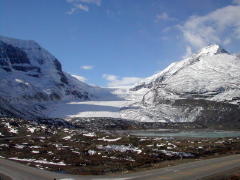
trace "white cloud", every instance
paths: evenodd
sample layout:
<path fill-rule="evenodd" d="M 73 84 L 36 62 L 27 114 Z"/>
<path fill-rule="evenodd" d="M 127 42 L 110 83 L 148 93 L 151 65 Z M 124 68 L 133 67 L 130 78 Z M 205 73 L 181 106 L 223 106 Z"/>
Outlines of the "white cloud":
<path fill-rule="evenodd" d="M 71 15 L 76 11 L 78 10 L 75 8 L 71 8 L 70 10 L 66 12 L 66 14 Z"/>
<path fill-rule="evenodd" d="M 240 4 L 240 0 L 233 0 L 233 3 L 236 4 Z"/>
<path fill-rule="evenodd" d="M 231 41 L 237 38 L 240 39 L 240 6 L 236 5 L 231 5 L 216 10 L 206 15 L 202 16 L 193 16 L 188 19 L 182 26 L 179 26 L 183 34 L 183 36 L 188 43 L 194 48 L 200 48 L 209 44 L 214 43 L 231 43 Z"/>
<path fill-rule="evenodd" d="M 77 75 L 72 75 L 72 76 L 80 81 L 84 82 L 88 81 L 87 80 L 85 77 Z"/>
<path fill-rule="evenodd" d="M 117 76 L 109 74 L 103 74 L 102 76 L 105 80 L 110 81 L 115 81 L 119 78 Z"/>
<path fill-rule="evenodd" d="M 183 58 L 186 58 L 192 55 L 193 54 L 192 49 L 189 45 L 188 47 L 187 45 L 185 55 L 184 54 Z"/>
<path fill-rule="evenodd" d="M 93 69 L 93 66 L 87 65 L 83 65 L 85 66 L 81 66 L 80 68 L 85 70 L 89 70 Z"/>
<path fill-rule="evenodd" d="M 109 74 L 103 74 L 102 76 L 105 80 L 109 81 L 108 82 L 107 86 L 110 87 L 130 87 L 132 86 L 141 80 L 142 80 L 142 78 L 136 77 L 125 77 L 119 78 L 118 76 Z"/>
<path fill-rule="evenodd" d="M 73 7 L 66 13 L 70 15 L 74 13 L 78 10 L 80 10 L 88 12 L 89 10 L 88 6 L 86 6 L 82 4 L 74 4 L 73 6 L 75 7 Z"/>
<path fill-rule="evenodd" d="M 78 0 L 79 2 L 91 4 L 91 3 L 94 4 L 98 5 L 99 7 L 101 4 L 101 0 Z"/>
<path fill-rule="evenodd" d="M 227 45 L 231 43 L 232 41 L 232 39 L 230 38 L 226 38 L 223 42 L 224 45 Z"/>
<path fill-rule="evenodd" d="M 91 4 L 99 6 L 101 5 L 101 0 L 66 0 L 66 2 L 71 4 L 72 6 L 72 8 L 66 13 L 70 15 L 71 15 L 78 11 L 79 10 L 81 10 L 87 12 L 89 11 L 89 5 Z"/>
<path fill-rule="evenodd" d="M 88 6 L 81 4 L 77 4 L 74 6 L 78 9 L 85 11 L 89 11 L 89 10 Z"/>
<path fill-rule="evenodd" d="M 101 5 L 101 0 L 66 0 L 66 2 L 71 3 L 84 3 L 91 4 L 95 4 L 99 6 Z"/>
<path fill-rule="evenodd" d="M 155 18 L 155 22 L 157 23 L 158 22 L 163 21 L 166 20 L 164 21 L 169 20 L 175 20 L 175 18 L 170 17 L 166 12 L 162 12 L 164 13 L 157 14 Z"/>

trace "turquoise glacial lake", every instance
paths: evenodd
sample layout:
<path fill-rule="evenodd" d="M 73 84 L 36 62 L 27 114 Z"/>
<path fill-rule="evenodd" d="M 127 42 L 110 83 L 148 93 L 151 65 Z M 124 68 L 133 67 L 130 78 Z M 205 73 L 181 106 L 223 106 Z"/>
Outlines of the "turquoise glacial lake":
<path fill-rule="evenodd" d="M 137 136 L 154 137 L 180 137 L 197 138 L 217 138 L 236 137 L 240 137 L 240 131 L 233 131 L 215 130 L 181 130 L 164 129 L 161 129 L 157 130 L 143 130 L 129 131 L 129 134 Z"/>

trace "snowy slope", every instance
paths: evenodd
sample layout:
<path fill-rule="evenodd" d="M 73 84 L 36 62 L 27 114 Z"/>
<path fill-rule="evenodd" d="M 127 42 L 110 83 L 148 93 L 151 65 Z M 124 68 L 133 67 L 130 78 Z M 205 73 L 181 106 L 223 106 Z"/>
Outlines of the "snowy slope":
<path fill-rule="evenodd" d="M 122 112 L 125 116 L 131 119 L 136 119 L 144 121 L 194 121 L 201 116 L 204 109 L 203 105 L 192 106 L 189 104 L 199 102 L 202 100 L 208 101 L 221 102 L 233 104 L 240 104 L 240 58 L 234 55 L 229 54 L 226 50 L 222 49 L 219 45 L 212 45 L 202 49 L 201 51 L 181 61 L 173 63 L 163 71 L 152 76 L 144 80 L 131 89 L 133 92 L 144 91 L 146 92 L 141 102 L 135 104 L 128 109 Z M 179 104 L 180 100 L 182 104 Z"/>
<path fill-rule="evenodd" d="M 195 54 L 190 57 L 178 62 L 173 63 L 163 71 L 141 82 L 132 89 L 133 91 L 137 91 L 144 88 L 153 89 L 157 89 L 160 94 L 164 95 L 164 99 L 169 98 L 169 99 L 180 98 L 201 97 L 206 98 L 209 100 L 223 101 L 227 101 L 233 103 L 238 103 L 238 100 L 232 100 L 240 96 L 239 86 L 240 84 L 240 61 L 239 57 L 230 54 L 219 46 L 217 45 L 213 45 L 202 49 L 199 53 Z M 146 98 L 149 97 L 149 99 L 151 95 L 147 95 Z"/>
<path fill-rule="evenodd" d="M 30 117 L 37 116 L 46 116 L 42 113 L 48 108 L 48 104 L 54 102 L 76 100 L 80 101 L 94 99 L 100 98 L 97 96 L 105 96 L 111 93 L 101 88 L 90 86 L 80 81 L 76 78 L 62 71 L 61 63 L 52 55 L 35 42 L 4 37 L 0 36 L 0 95 L 1 101 L 0 106 L 3 112 L 9 111 L 18 116 Z"/>

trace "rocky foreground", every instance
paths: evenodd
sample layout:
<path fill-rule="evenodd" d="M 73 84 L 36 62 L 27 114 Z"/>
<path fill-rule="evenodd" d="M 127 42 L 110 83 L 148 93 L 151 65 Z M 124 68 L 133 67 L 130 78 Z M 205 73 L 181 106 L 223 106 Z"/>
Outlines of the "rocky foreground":
<path fill-rule="evenodd" d="M 240 138 L 213 138 L 209 139 L 205 138 L 185 138 L 141 137 L 112 133 L 112 131 L 102 129 L 97 131 L 90 128 L 81 128 L 80 124 L 76 125 L 69 124 L 60 120 L 53 124 L 46 120 L 41 122 L 30 122 L 21 119 L 9 118 L 0 118 L 0 155 L 1 157 L 27 164 L 34 167 L 63 173 L 80 174 L 104 174 L 133 171 L 145 168 L 161 167 L 183 162 L 198 159 L 229 154 L 240 153 Z M 89 125 L 87 122 L 85 125 Z"/>

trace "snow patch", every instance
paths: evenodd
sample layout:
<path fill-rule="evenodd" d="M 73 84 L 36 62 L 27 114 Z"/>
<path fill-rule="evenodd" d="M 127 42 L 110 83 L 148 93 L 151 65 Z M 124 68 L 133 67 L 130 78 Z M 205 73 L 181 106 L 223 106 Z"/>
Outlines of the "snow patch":
<path fill-rule="evenodd" d="M 33 127 L 29 127 L 28 130 L 29 132 L 34 133 L 37 128 Z"/>
<path fill-rule="evenodd" d="M 62 138 L 64 140 L 68 140 L 72 138 L 71 136 L 67 136 Z"/>
<path fill-rule="evenodd" d="M 113 139 L 107 139 L 104 137 L 102 138 L 97 139 L 100 141 L 113 142 L 117 141 L 121 139 L 121 137 Z"/>
<path fill-rule="evenodd" d="M 15 148 L 20 149 L 22 149 L 26 146 L 17 144 L 16 143 Z"/>
<path fill-rule="evenodd" d="M 11 133 L 17 134 L 18 132 L 18 130 L 14 128 L 8 123 L 5 124 L 5 125 L 9 130 L 10 134 Z"/>
<path fill-rule="evenodd" d="M 41 152 L 38 151 L 32 151 L 32 153 L 37 154 Z"/>
<path fill-rule="evenodd" d="M 182 152 L 178 152 L 163 150 L 161 150 L 159 151 L 168 156 L 172 156 L 185 157 L 194 157 L 194 155 L 190 153 Z"/>
<path fill-rule="evenodd" d="M 95 137 L 97 135 L 94 133 L 86 133 L 84 134 L 83 135 L 83 136 L 90 137 Z"/>
<path fill-rule="evenodd" d="M 91 155 L 95 155 L 96 153 L 96 151 L 94 150 L 88 150 L 88 154 Z"/>
<path fill-rule="evenodd" d="M 21 159 L 16 157 L 8 158 L 11 160 L 21 161 L 26 162 L 30 162 L 42 164 L 46 164 L 55 165 L 64 166 L 67 165 L 63 162 L 51 162 L 46 160 L 42 160 L 30 159 L 23 159 L 25 158 Z"/>
<path fill-rule="evenodd" d="M 143 151 L 139 149 L 140 148 L 135 147 L 128 145 L 130 146 L 120 145 L 109 145 L 105 146 L 99 145 L 96 147 L 99 149 L 101 149 L 109 151 L 114 151 L 125 152 L 130 151 L 137 152 L 137 154 L 139 154 Z"/>

